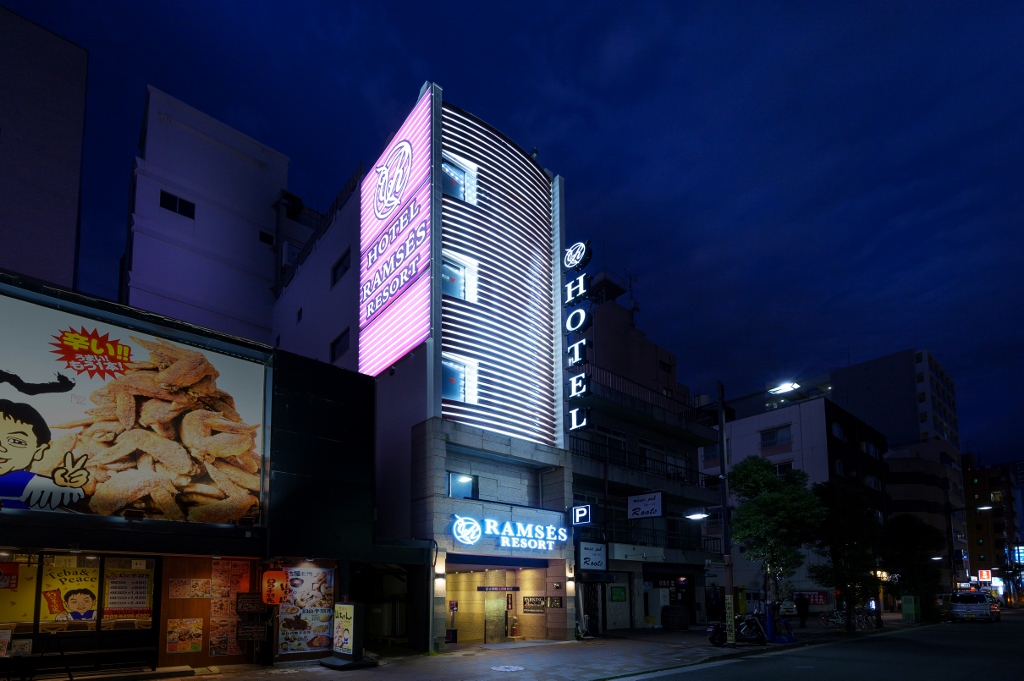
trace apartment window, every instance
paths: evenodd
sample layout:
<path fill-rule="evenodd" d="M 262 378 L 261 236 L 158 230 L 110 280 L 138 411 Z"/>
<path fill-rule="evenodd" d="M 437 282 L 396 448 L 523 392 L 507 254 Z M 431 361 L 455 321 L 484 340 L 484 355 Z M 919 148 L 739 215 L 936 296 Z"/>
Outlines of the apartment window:
<path fill-rule="evenodd" d="M 161 190 L 160 195 L 160 206 L 165 209 L 183 216 L 189 219 L 195 219 L 195 204 L 170 193 L 165 191 Z"/>
<path fill-rule="evenodd" d="M 473 205 L 477 205 L 477 188 L 478 166 L 467 160 L 449 152 L 442 152 L 442 190 L 444 194 Z"/>
<path fill-rule="evenodd" d="M 846 440 L 846 438 L 844 430 L 840 424 L 836 422 L 832 422 L 831 429 L 833 436 L 841 440 Z"/>
<path fill-rule="evenodd" d="M 983 554 L 979 554 L 979 561 L 984 561 L 985 559 L 985 555 Z"/>
<path fill-rule="evenodd" d="M 466 296 L 465 290 L 466 286 L 466 275 L 464 267 L 446 259 L 442 261 L 441 273 L 442 277 L 442 294 L 460 299 L 465 300 Z"/>
<path fill-rule="evenodd" d="M 920 412 L 919 415 L 919 422 L 923 423 L 927 422 L 928 418 L 926 412 Z"/>
<path fill-rule="evenodd" d="M 977 542 L 978 545 L 983 545 L 984 543 L 984 539 L 978 539 Z"/>
<path fill-rule="evenodd" d="M 301 307 L 297 310 L 296 317 L 296 323 L 300 323 L 302 320 L 302 315 L 303 311 Z"/>
<path fill-rule="evenodd" d="M 915 363 L 921 363 L 923 360 L 923 356 L 921 352 L 919 352 L 915 354 Z"/>
<path fill-rule="evenodd" d="M 274 235 L 264 231 L 260 230 L 259 235 L 259 239 L 262 243 L 273 246 L 274 244 Z"/>
<path fill-rule="evenodd" d="M 787 425 L 760 432 L 760 443 L 759 448 L 763 450 L 785 445 L 789 445 L 792 443 L 791 434 L 791 427 Z"/>
<path fill-rule="evenodd" d="M 351 250 L 349 247 L 331 268 L 331 285 L 332 287 L 339 282 L 345 273 L 350 269 L 351 263 Z"/>
<path fill-rule="evenodd" d="M 788 461 L 786 462 L 782 462 L 775 465 L 775 469 L 776 473 L 780 477 L 789 472 L 793 470 L 793 461 Z"/>
<path fill-rule="evenodd" d="M 626 450 L 626 433 L 603 425 L 596 425 L 595 428 L 596 433 L 595 437 L 595 441 L 612 449 L 621 450 Z"/>
<path fill-rule="evenodd" d="M 444 353 L 442 357 L 442 398 L 462 402 L 477 403 L 477 361 Z"/>
<path fill-rule="evenodd" d="M 464 300 L 471 303 L 477 303 L 478 261 L 463 255 L 445 252 L 442 254 L 441 269 L 441 287 L 443 295 Z"/>
<path fill-rule="evenodd" d="M 925 403 L 926 401 L 926 396 L 924 392 L 922 392 L 918 394 L 918 399 L 919 403 Z"/>
<path fill-rule="evenodd" d="M 863 481 L 866 486 L 872 489 L 877 491 L 881 491 L 881 482 L 876 476 L 866 475 L 863 477 Z"/>
<path fill-rule="evenodd" d="M 333 363 L 339 359 L 349 350 L 350 344 L 350 331 L 347 327 L 342 333 L 331 342 L 330 347 L 330 362 Z"/>
<path fill-rule="evenodd" d="M 877 459 L 879 456 L 879 451 L 876 445 L 872 443 L 868 442 L 862 442 L 861 447 L 862 451 L 872 457 Z"/>
<path fill-rule="evenodd" d="M 836 474 L 841 476 L 844 475 L 844 466 L 842 460 L 835 460 L 835 470 Z"/>
<path fill-rule="evenodd" d="M 474 499 L 479 499 L 479 487 L 478 476 L 461 473 L 456 473 L 448 472 L 448 496 L 455 498 Z"/>
<path fill-rule="evenodd" d="M 924 376 L 923 372 L 918 372 L 916 375 L 916 382 L 919 383 L 923 383 L 924 381 Z"/>
<path fill-rule="evenodd" d="M 659 366 L 660 370 L 666 373 L 672 373 L 672 366 L 670 363 L 660 360 L 659 361 Z"/>

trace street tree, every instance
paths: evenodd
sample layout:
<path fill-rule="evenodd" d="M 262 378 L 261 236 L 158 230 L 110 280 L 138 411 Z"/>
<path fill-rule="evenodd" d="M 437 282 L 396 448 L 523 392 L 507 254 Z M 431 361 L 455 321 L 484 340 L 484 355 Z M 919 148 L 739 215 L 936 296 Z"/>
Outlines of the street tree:
<path fill-rule="evenodd" d="M 804 558 L 800 549 L 814 537 L 814 529 L 825 515 L 818 498 L 807 488 L 808 476 L 804 471 L 794 469 L 778 475 L 774 465 L 762 457 L 751 456 L 736 464 L 728 476 L 730 491 L 736 496 L 738 503 L 730 517 L 730 526 L 733 537 L 745 547 L 747 559 L 762 563 L 769 587 L 769 601 L 774 602 L 778 600 L 780 580 L 792 575 L 803 563 Z"/>
<path fill-rule="evenodd" d="M 856 627 L 853 605 L 878 595 L 880 582 L 876 576 L 881 528 L 868 491 L 853 481 L 832 480 L 824 483 L 815 484 L 812 489 L 825 511 L 823 521 L 817 526 L 812 545 L 813 549 L 825 562 L 808 567 L 808 575 L 816 583 L 839 592 L 838 599 L 846 603 L 846 628 L 852 632 Z"/>

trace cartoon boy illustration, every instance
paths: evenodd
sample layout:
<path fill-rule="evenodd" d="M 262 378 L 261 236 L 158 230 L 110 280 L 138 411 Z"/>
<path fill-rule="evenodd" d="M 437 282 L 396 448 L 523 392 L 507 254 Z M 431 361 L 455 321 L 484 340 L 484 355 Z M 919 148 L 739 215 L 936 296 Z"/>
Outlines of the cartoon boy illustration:
<path fill-rule="evenodd" d="M 96 596 L 90 589 L 85 588 L 71 589 L 63 595 L 63 598 L 67 612 L 58 614 L 55 619 L 58 620 L 93 620 L 96 616 L 95 610 Z"/>
<path fill-rule="evenodd" d="M 90 474 L 85 468 L 86 456 L 77 459 L 68 451 L 62 465 L 54 470 L 51 478 L 33 473 L 28 470 L 33 462 L 41 459 L 49 448 L 51 436 L 49 429 L 41 415 L 31 405 L 0 399 L 0 500 L 5 508 L 36 509 L 54 510 L 83 499 L 85 494 L 82 488 L 89 480 Z"/>

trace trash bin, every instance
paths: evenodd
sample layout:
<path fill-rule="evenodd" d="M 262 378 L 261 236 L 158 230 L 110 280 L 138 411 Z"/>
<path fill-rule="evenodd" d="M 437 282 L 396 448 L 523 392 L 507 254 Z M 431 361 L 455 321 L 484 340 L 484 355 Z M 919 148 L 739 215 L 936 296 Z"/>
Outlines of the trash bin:
<path fill-rule="evenodd" d="M 902 595 L 902 620 L 905 622 L 919 623 L 921 618 L 920 607 L 920 597 L 908 595 Z"/>

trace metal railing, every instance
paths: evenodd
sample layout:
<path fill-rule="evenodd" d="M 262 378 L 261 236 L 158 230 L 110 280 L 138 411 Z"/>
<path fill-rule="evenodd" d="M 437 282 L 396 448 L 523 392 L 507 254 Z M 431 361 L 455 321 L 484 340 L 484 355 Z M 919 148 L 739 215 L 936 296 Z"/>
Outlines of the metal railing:
<path fill-rule="evenodd" d="M 603 462 L 606 460 L 612 465 L 711 490 L 719 489 L 719 477 L 705 474 L 697 470 L 676 465 L 634 452 L 614 448 L 572 435 L 569 440 L 571 452 L 584 458 Z"/>
<path fill-rule="evenodd" d="M 652 413 L 654 407 L 676 416 L 682 420 L 710 427 L 713 425 L 714 418 L 710 412 L 693 407 L 689 400 L 684 401 L 669 397 L 619 375 L 595 365 L 588 365 L 586 372 L 591 381 L 634 400 L 632 406 L 646 413 Z"/>

